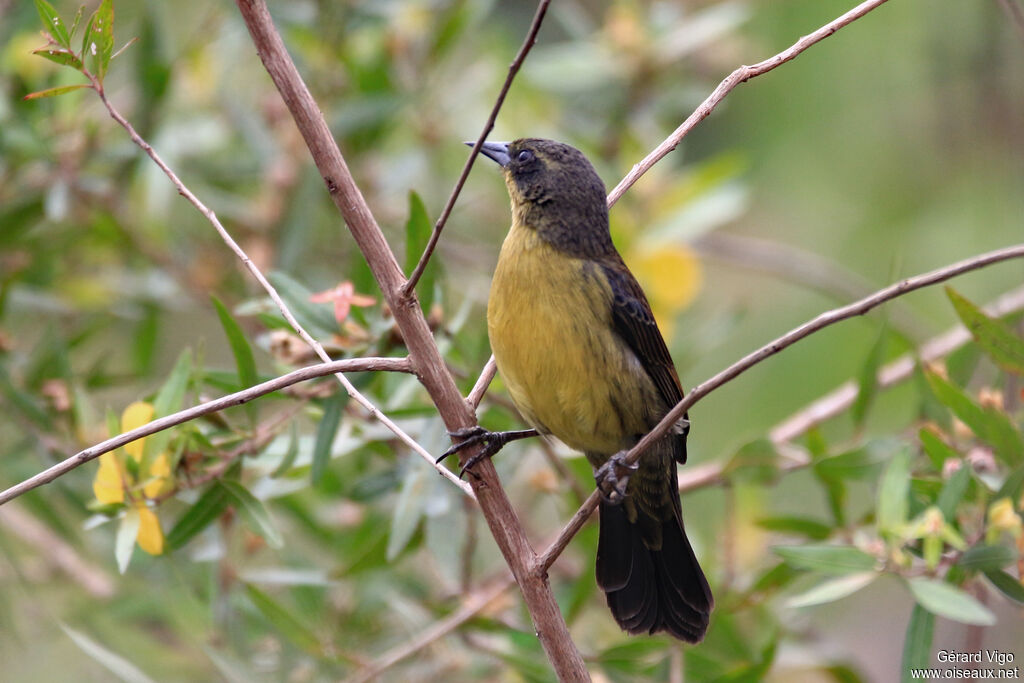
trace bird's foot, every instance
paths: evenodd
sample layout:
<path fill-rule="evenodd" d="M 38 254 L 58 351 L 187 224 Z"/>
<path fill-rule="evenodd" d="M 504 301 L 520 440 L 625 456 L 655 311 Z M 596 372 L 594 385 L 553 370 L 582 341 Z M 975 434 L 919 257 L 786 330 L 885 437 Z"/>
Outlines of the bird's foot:
<path fill-rule="evenodd" d="M 482 448 L 465 462 L 459 473 L 460 478 L 482 460 L 491 457 L 499 451 L 508 443 L 512 441 L 537 435 L 537 431 L 533 429 L 501 432 L 492 432 L 478 426 L 448 432 L 450 436 L 461 441 L 454 444 L 435 460 L 436 464 L 440 463 L 449 456 L 475 445 L 482 444 Z"/>
<path fill-rule="evenodd" d="M 621 451 L 611 456 L 600 468 L 595 471 L 595 482 L 604 502 L 616 505 L 621 504 L 626 495 L 626 490 L 631 473 L 638 469 L 638 464 L 628 464 L 625 459 L 626 451 Z"/>

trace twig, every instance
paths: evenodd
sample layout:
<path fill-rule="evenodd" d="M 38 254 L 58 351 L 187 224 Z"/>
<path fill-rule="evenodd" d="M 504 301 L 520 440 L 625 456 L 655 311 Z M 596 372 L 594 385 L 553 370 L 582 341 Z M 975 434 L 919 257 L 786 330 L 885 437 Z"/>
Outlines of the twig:
<path fill-rule="evenodd" d="M 306 367 L 251 387 L 158 419 L 133 430 L 115 436 L 91 447 L 0 493 L 0 505 L 28 491 L 50 482 L 71 470 L 103 454 L 136 440 L 207 414 L 245 403 L 263 395 L 306 380 L 342 372 L 381 371 L 411 372 L 411 365 L 406 358 L 357 358 L 342 360 Z M 468 487 L 453 474 L 449 473 L 454 482 L 469 493 Z"/>
<path fill-rule="evenodd" d="M 414 290 L 426 267 L 439 239 L 441 233 L 451 213 L 483 144 L 495 125 L 496 118 L 502 106 L 514 79 L 524 62 L 527 55 L 533 46 L 551 0 L 541 0 L 538 6 L 525 39 L 510 65 L 507 76 L 481 133 L 474 145 L 458 179 L 434 228 L 422 255 L 413 271 L 404 285 L 402 291 L 403 298 L 408 297 Z"/>
<path fill-rule="evenodd" d="M 327 126 L 322 113 L 304 83 L 274 26 L 264 0 L 236 0 L 260 58 L 289 109 L 329 190 L 331 197 L 365 258 L 389 306 L 408 349 L 414 370 L 450 431 L 476 425 L 473 413 L 458 389 L 442 358 L 413 292 L 403 295 L 405 278 Z M 558 678 L 564 681 L 588 681 L 589 676 L 579 651 L 572 639 L 546 578 L 531 572 L 535 553 L 491 463 L 485 459 L 476 466 L 470 481 L 492 535 L 519 586 L 540 642 Z M 459 457 L 468 458 L 478 451 L 468 449 Z"/>
<path fill-rule="evenodd" d="M 826 38 L 881 5 L 888 0 L 867 0 L 826 25 L 801 38 L 789 48 L 768 59 L 751 66 L 741 66 L 728 75 L 681 125 L 653 151 L 633 167 L 608 196 L 609 207 L 615 204 L 625 192 L 631 186 L 656 163 L 673 150 L 696 125 L 710 114 L 723 99 L 738 85 L 750 79 L 768 72 L 792 59 L 816 43 Z"/>
<path fill-rule="evenodd" d="M 982 254 L 899 282 L 851 304 L 823 313 L 744 357 L 704 382 L 694 387 L 688 395 L 666 414 L 659 424 L 641 439 L 624 457 L 625 464 L 635 463 L 646 449 L 670 430 L 686 411 L 705 396 L 761 362 L 815 332 L 843 320 L 863 314 L 885 302 L 915 290 L 945 281 L 958 275 L 1009 259 L 1024 257 L 1024 243 Z M 595 509 L 600 498 L 599 492 L 595 490 L 566 526 L 555 542 L 537 560 L 533 571 L 543 574 Z M 721 468 L 710 465 L 700 472 L 705 481 L 714 481 L 721 477 Z M 791 470 L 803 465 L 798 460 L 787 464 Z"/>
<path fill-rule="evenodd" d="M 470 407 L 474 410 L 478 407 L 481 401 L 496 373 L 496 361 L 493 354 L 485 365 L 478 379 L 466 400 Z"/>
<path fill-rule="evenodd" d="M 332 360 L 321 344 L 311 336 L 293 315 L 277 291 L 222 225 L 214 212 L 199 200 L 157 153 L 151 145 L 137 133 L 132 125 L 119 112 L 108 99 L 101 83 L 91 72 L 83 68 L 82 73 L 88 78 L 111 117 L 126 130 L 134 143 L 142 149 L 167 176 L 180 194 L 187 200 L 211 223 L 227 246 L 232 250 L 275 303 L 285 319 L 296 333 L 311 347 L 322 361 L 328 363 Z M 435 458 L 424 450 L 419 444 L 372 403 L 341 373 L 336 373 L 336 378 L 348 394 L 391 431 L 404 443 L 423 457 L 438 470 L 442 469 L 434 463 Z"/>
<path fill-rule="evenodd" d="M 472 618 L 513 585 L 513 578 L 509 576 L 470 596 L 460 608 L 447 617 L 436 622 L 417 637 L 390 650 L 377 659 L 369 666 L 348 679 L 345 683 L 364 683 L 371 680 L 398 662 L 414 654 L 450 633 Z"/>

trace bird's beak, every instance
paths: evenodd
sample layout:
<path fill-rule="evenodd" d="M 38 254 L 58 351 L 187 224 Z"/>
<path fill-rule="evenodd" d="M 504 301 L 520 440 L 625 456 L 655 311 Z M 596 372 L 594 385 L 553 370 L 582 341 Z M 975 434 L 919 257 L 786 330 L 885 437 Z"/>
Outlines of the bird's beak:
<path fill-rule="evenodd" d="M 481 153 L 496 162 L 503 168 L 507 166 L 511 159 L 508 147 L 510 143 L 504 142 L 493 142 L 487 141 L 481 147 Z M 466 145 L 473 146 L 476 142 L 465 142 Z"/>

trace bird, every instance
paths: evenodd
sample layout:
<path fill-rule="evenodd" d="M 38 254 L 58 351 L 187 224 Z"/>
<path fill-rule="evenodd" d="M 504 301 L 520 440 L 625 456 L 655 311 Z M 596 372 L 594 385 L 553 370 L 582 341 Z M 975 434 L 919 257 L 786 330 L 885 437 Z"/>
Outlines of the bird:
<path fill-rule="evenodd" d="M 664 632 L 687 643 L 699 643 L 706 633 L 715 600 L 683 527 L 676 466 L 685 463 L 689 422 L 686 416 L 630 465 L 622 457 L 684 397 L 680 380 L 643 290 L 617 251 L 611 238 L 604 182 L 582 152 L 567 144 L 547 139 L 524 138 L 509 142 L 484 142 L 479 151 L 501 167 L 511 200 L 512 224 L 500 250 L 487 304 L 487 329 L 496 364 L 515 406 L 531 429 L 492 433 L 479 426 L 451 433 L 456 442 L 438 461 L 475 443 L 484 447 L 462 467 L 469 470 L 481 457 L 489 457 L 510 441 L 538 434 L 551 435 L 584 454 L 592 467 L 600 494 L 596 580 L 619 627 L 631 634 Z"/>

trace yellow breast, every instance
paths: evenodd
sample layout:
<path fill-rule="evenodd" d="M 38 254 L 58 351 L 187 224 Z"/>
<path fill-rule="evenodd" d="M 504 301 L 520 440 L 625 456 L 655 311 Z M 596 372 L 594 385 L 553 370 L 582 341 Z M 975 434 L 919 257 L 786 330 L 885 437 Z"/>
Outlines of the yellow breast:
<path fill-rule="evenodd" d="M 493 280 L 488 307 L 488 327 L 491 345 L 501 374 L 518 409 L 529 422 L 540 431 L 553 434 L 575 449 L 591 453 L 611 454 L 628 446 L 632 438 L 647 431 L 657 401 L 655 388 L 632 351 L 614 331 L 611 315 L 612 290 L 599 267 L 554 249 L 528 228 L 513 227 L 504 243 Z"/>

